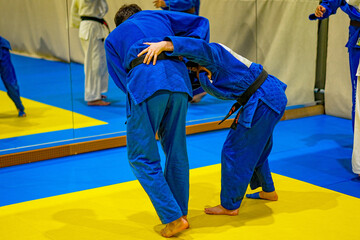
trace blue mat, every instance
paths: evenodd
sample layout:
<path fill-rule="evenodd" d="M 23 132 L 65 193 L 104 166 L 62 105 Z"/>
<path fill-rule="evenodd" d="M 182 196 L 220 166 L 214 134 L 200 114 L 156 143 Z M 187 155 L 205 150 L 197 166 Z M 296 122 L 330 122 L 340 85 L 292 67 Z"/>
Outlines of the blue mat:
<path fill-rule="evenodd" d="M 350 120 L 323 115 L 279 122 L 274 134 L 274 148 L 269 158 L 271 170 L 275 173 L 293 178 L 336 191 L 360 198 L 360 180 L 351 170 L 352 129 Z M 126 148 L 117 148 L 73 156 L 0 169 L 0 206 L 41 198 L 130 181 L 135 179 L 128 164 Z M 221 148 L 229 130 L 220 130 L 212 132 L 190 135 L 187 142 L 189 159 L 191 169 L 220 163 Z"/>

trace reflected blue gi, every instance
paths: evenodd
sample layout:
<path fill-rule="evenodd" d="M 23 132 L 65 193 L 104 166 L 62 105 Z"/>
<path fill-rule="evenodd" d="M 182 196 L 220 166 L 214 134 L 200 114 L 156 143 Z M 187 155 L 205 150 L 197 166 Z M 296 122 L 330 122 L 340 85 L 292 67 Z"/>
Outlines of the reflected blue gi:
<path fill-rule="evenodd" d="M 195 13 L 193 14 L 199 15 L 200 4 L 200 0 L 164 0 L 165 3 L 167 7 L 161 9 L 181 12 L 186 11 L 194 7 L 195 9 Z"/>
<path fill-rule="evenodd" d="M 360 39 L 360 27 L 349 25 L 349 39 L 346 45 L 349 55 L 350 71 L 352 87 L 352 122 L 354 127 L 355 114 L 356 94 L 357 78 L 356 74 L 359 62 L 360 56 L 360 47 L 357 43 Z M 317 18 L 314 13 L 310 15 L 309 18 L 311 20 L 328 18 L 331 14 L 336 14 L 336 12 L 339 7 L 348 15 L 351 20 L 360 21 L 360 12 L 354 7 L 350 5 L 344 0 L 323 0 L 320 5 L 326 8 L 326 12 L 324 14 L 322 18 Z"/>
<path fill-rule="evenodd" d="M 142 11 L 135 14 L 117 27 L 106 39 L 105 46 L 109 73 L 120 89 L 128 95 L 127 110 L 127 144 L 129 161 L 134 173 L 150 198 L 162 223 L 169 223 L 187 214 L 189 194 L 189 167 L 186 147 L 185 124 L 188 97 L 193 95 L 187 69 L 184 63 L 178 60 L 159 60 L 156 65 L 140 64 L 129 71 L 131 61 L 146 47 L 143 43 L 149 41 L 158 41 L 169 35 L 195 36 L 209 41 L 209 24 L 207 19 L 190 14 L 159 10 L 161 11 Z M 157 131 L 159 139 L 166 156 L 164 174 L 160 164 L 160 158 L 155 137 Z"/>
<path fill-rule="evenodd" d="M 11 61 L 11 57 L 9 51 L 11 48 L 10 43 L 5 39 L 0 36 L 0 75 L 3 82 L 7 91 L 8 96 L 10 97 L 19 111 L 22 112 L 24 111 L 24 107 L 21 101 L 20 96 L 19 88 L 16 76 L 14 67 Z"/>
<path fill-rule="evenodd" d="M 227 209 L 233 210 L 239 208 L 249 183 L 251 188 L 254 189 L 261 186 L 263 191 L 270 192 L 275 190 L 268 162 L 268 157 L 271 151 L 273 142 L 272 137 L 274 128 L 276 124 L 281 118 L 285 110 L 287 99 L 285 93 L 286 85 L 270 74 L 261 86 L 252 96 L 244 107 L 244 110 L 239 119 L 239 123 L 236 130 L 231 129 L 227 137 L 222 150 L 222 174 L 221 205 Z M 170 36 L 164 39 L 170 39 L 173 43 L 175 50 L 167 55 L 179 56 L 183 56 L 209 69 L 212 73 L 212 83 L 204 74 L 200 79 L 201 84 L 205 91 L 218 98 L 228 100 L 234 100 L 239 96 L 252 84 L 262 71 L 263 67 L 259 64 L 239 60 L 221 45 L 216 43 L 210 43 L 197 39 Z"/>

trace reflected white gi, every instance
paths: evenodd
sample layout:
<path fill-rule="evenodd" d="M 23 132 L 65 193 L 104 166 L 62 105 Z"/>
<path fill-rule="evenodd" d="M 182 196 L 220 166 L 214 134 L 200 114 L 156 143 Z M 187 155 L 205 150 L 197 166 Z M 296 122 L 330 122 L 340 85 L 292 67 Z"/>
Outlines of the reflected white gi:
<path fill-rule="evenodd" d="M 84 64 L 85 78 L 85 101 L 101 100 L 101 93 L 107 92 L 108 88 L 108 74 L 104 44 L 104 40 L 108 34 L 108 30 L 105 25 L 95 21 L 89 20 L 85 20 L 81 21 L 80 16 L 95 17 L 101 19 L 105 16 L 108 10 L 108 6 L 106 0 L 74 0 L 72 4 L 71 11 L 72 18 L 71 19 L 71 27 L 79 27 L 79 35 L 82 47 L 85 54 Z"/>

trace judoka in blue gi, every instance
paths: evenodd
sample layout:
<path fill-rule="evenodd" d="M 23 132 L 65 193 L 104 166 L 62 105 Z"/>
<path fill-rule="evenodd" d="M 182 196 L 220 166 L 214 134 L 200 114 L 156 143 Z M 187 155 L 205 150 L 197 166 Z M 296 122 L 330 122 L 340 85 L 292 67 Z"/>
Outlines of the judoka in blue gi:
<path fill-rule="evenodd" d="M 26 115 L 24 111 L 24 107 L 20 98 L 20 93 L 16 75 L 14 67 L 11 61 L 11 58 L 9 50 L 11 50 L 11 46 L 9 42 L 4 38 L 0 36 L 0 75 L 6 89 L 8 95 L 14 103 L 18 111 L 18 116 L 21 117 L 26 117 Z"/>
<path fill-rule="evenodd" d="M 350 71 L 352 87 L 352 117 L 353 125 L 354 127 L 355 114 L 356 96 L 357 78 L 356 74 L 359 63 L 360 55 L 360 21 L 359 2 L 356 0 L 323 0 L 320 5 L 316 8 L 315 13 L 310 15 L 309 18 L 311 20 L 328 18 L 331 14 L 336 14 L 337 10 L 339 7 L 348 15 L 350 19 L 349 34 L 349 39 L 346 45 L 348 49 L 350 66 Z"/>
<path fill-rule="evenodd" d="M 237 54 L 224 45 L 215 43 L 208 43 L 200 39 L 170 36 L 164 39 L 169 40 L 156 43 L 146 43 L 149 47 L 141 52 L 139 56 L 146 53 L 144 62 L 149 64 L 153 56 L 165 51 L 168 56 L 183 56 L 190 60 L 199 64 L 197 71 L 204 70 L 208 73 L 208 77 L 200 77 L 200 82 L 205 91 L 218 98 L 228 100 L 236 100 L 240 103 L 235 103 L 231 111 L 236 112 L 237 108 L 242 106 L 235 119 L 223 146 L 221 161 L 222 166 L 221 195 L 221 205 L 205 209 L 206 214 L 216 214 L 237 215 L 248 185 L 253 189 L 262 187 L 262 191 L 247 196 L 247 197 L 274 200 L 278 199 L 269 167 L 268 159 L 273 143 L 273 129 L 284 113 L 287 102 L 287 98 L 285 94 L 286 85 L 275 77 L 267 74 L 262 65 L 254 63 Z M 246 95 L 250 97 L 247 102 L 243 101 Z M 253 90 L 253 94 L 249 94 L 248 88 Z"/>
<path fill-rule="evenodd" d="M 200 0 L 154 0 L 153 2 L 155 7 L 157 8 L 161 8 L 164 10 L 174 11 L 190 13 L 194 14 L 199 15 L 200 4 Z"/>
<path fill-rule="evenodd" d="M 188 224 L 187 220 L 189 191 L 189 169 L 186 144 L 185 126 L 188 98 L 192 96 L 192 89 L 187 69 L 184 63 L 177 58 L 164 58 L 155 66 L 143 64 L 134 64 L 138 54 L 145 48 L 144 41 L 158 41 L 169 35 L 178 35 L 191 36 L 209 40 L 209 23 L 206 18 L 184 13 L 165 11 L 142 11 L 136 4 L 122 6 L 115 17 L 116 29 L 112 31 L 105 41 L 105 47 L 109 72 L 112 78 L 120 89 L 127 94 L 127 145 L 129 162 L 134 173 L 150 198 L 162 223 L 167 224 L 161 233 L 164 237 L 169 237 L 187 228 Z M 155 136 L 157 132 L 166 157 L 165 168 L 163 172 L 160 163 L 160 157 Z"/>
<path fill-rule="evenodd" d="M 200 0 L 156 0 L 153 2 L 155 7 L 159 8 L 160 7 L 164 10 L 175 11 L 184 12 L 199 15 L 200 4 Z M 196 103 L 200 102 L 202 98 L 206 95 L 206 93 L 203 88 L 199 87 L 193 91 L 193 97 L 190 102 L 191 103 Z"/>

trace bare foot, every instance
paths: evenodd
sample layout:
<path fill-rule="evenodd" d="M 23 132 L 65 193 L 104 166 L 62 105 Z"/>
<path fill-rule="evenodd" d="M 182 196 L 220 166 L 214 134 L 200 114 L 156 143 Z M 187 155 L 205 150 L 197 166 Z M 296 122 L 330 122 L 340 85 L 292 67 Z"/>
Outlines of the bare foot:
<path fill-rule="evenodd" d="M 204 210 L 206 214 L 217 215 L 227 215 L 234 216 L 238 215 L 239 210 L 237 209 L 233 210 L 229 210 L 225 208 L 221 205 L 220 205 L 213 207 L 209 208 L 205 208 L 205 210 Z"/>
<path fill-rule="evenodd" d="M 208 93 L 204 92 L 202 93 L 200 93 L 194 96 L 192 100 L 191 99 L 190 103 L 196 103 L 200 102 L 203 97 Z"/>
<path fill-rule="evenodd" d="M 247 198 L 256 199 L 261 199 L 273 201 L 277 201 L 278 200 L 278 196 L 276 192 L 275 191 L 271 192 L 267 192 L 262 191 L 258 192 L 251 194 L 247 194 L 246 196 Z"/>
<path fill-rule="evenodd" d="M 172 222 L 167 224 L 165 228 L 160 231 L 162 232 L 160 232 L 163 237 L 167 237 L 167 238 L 171 237 L 177 233 L 178 233 L 188 228 L 189 226 L 189 224 L 187 220 L 183 217 L 180 218 Z"/>
<path fill-rule="evenodd" d="M 187 221 L 188 221 L 187 216 L 188 215 L 185 215 L 181 217 L 186 220 Z M 187 228 L 191 227 L 190 226 L 188 222 L 188 227 Z"/>
<path fill-rule="evenodd" d="M 260 197 L 260 198 L 273 201 L 277 201 L 278 200 L 278 196 L 276 192 L 275 191 L 271 192 L 266 192 L 262 191 L 259 193 Z"/>
<path fill-rule="evenodd" d="M 95 101 L 91 101 L 87 102 L 88 106 L 106 106 L 110 105 L 110 102 L 108 102 L 101 100 L 93 100 Z"/>
<path fill-rule="evenodd" d="M 23 111 L 19 111 L 18 116 L 19 117 L 26 117 L 26 113 Z"/>

